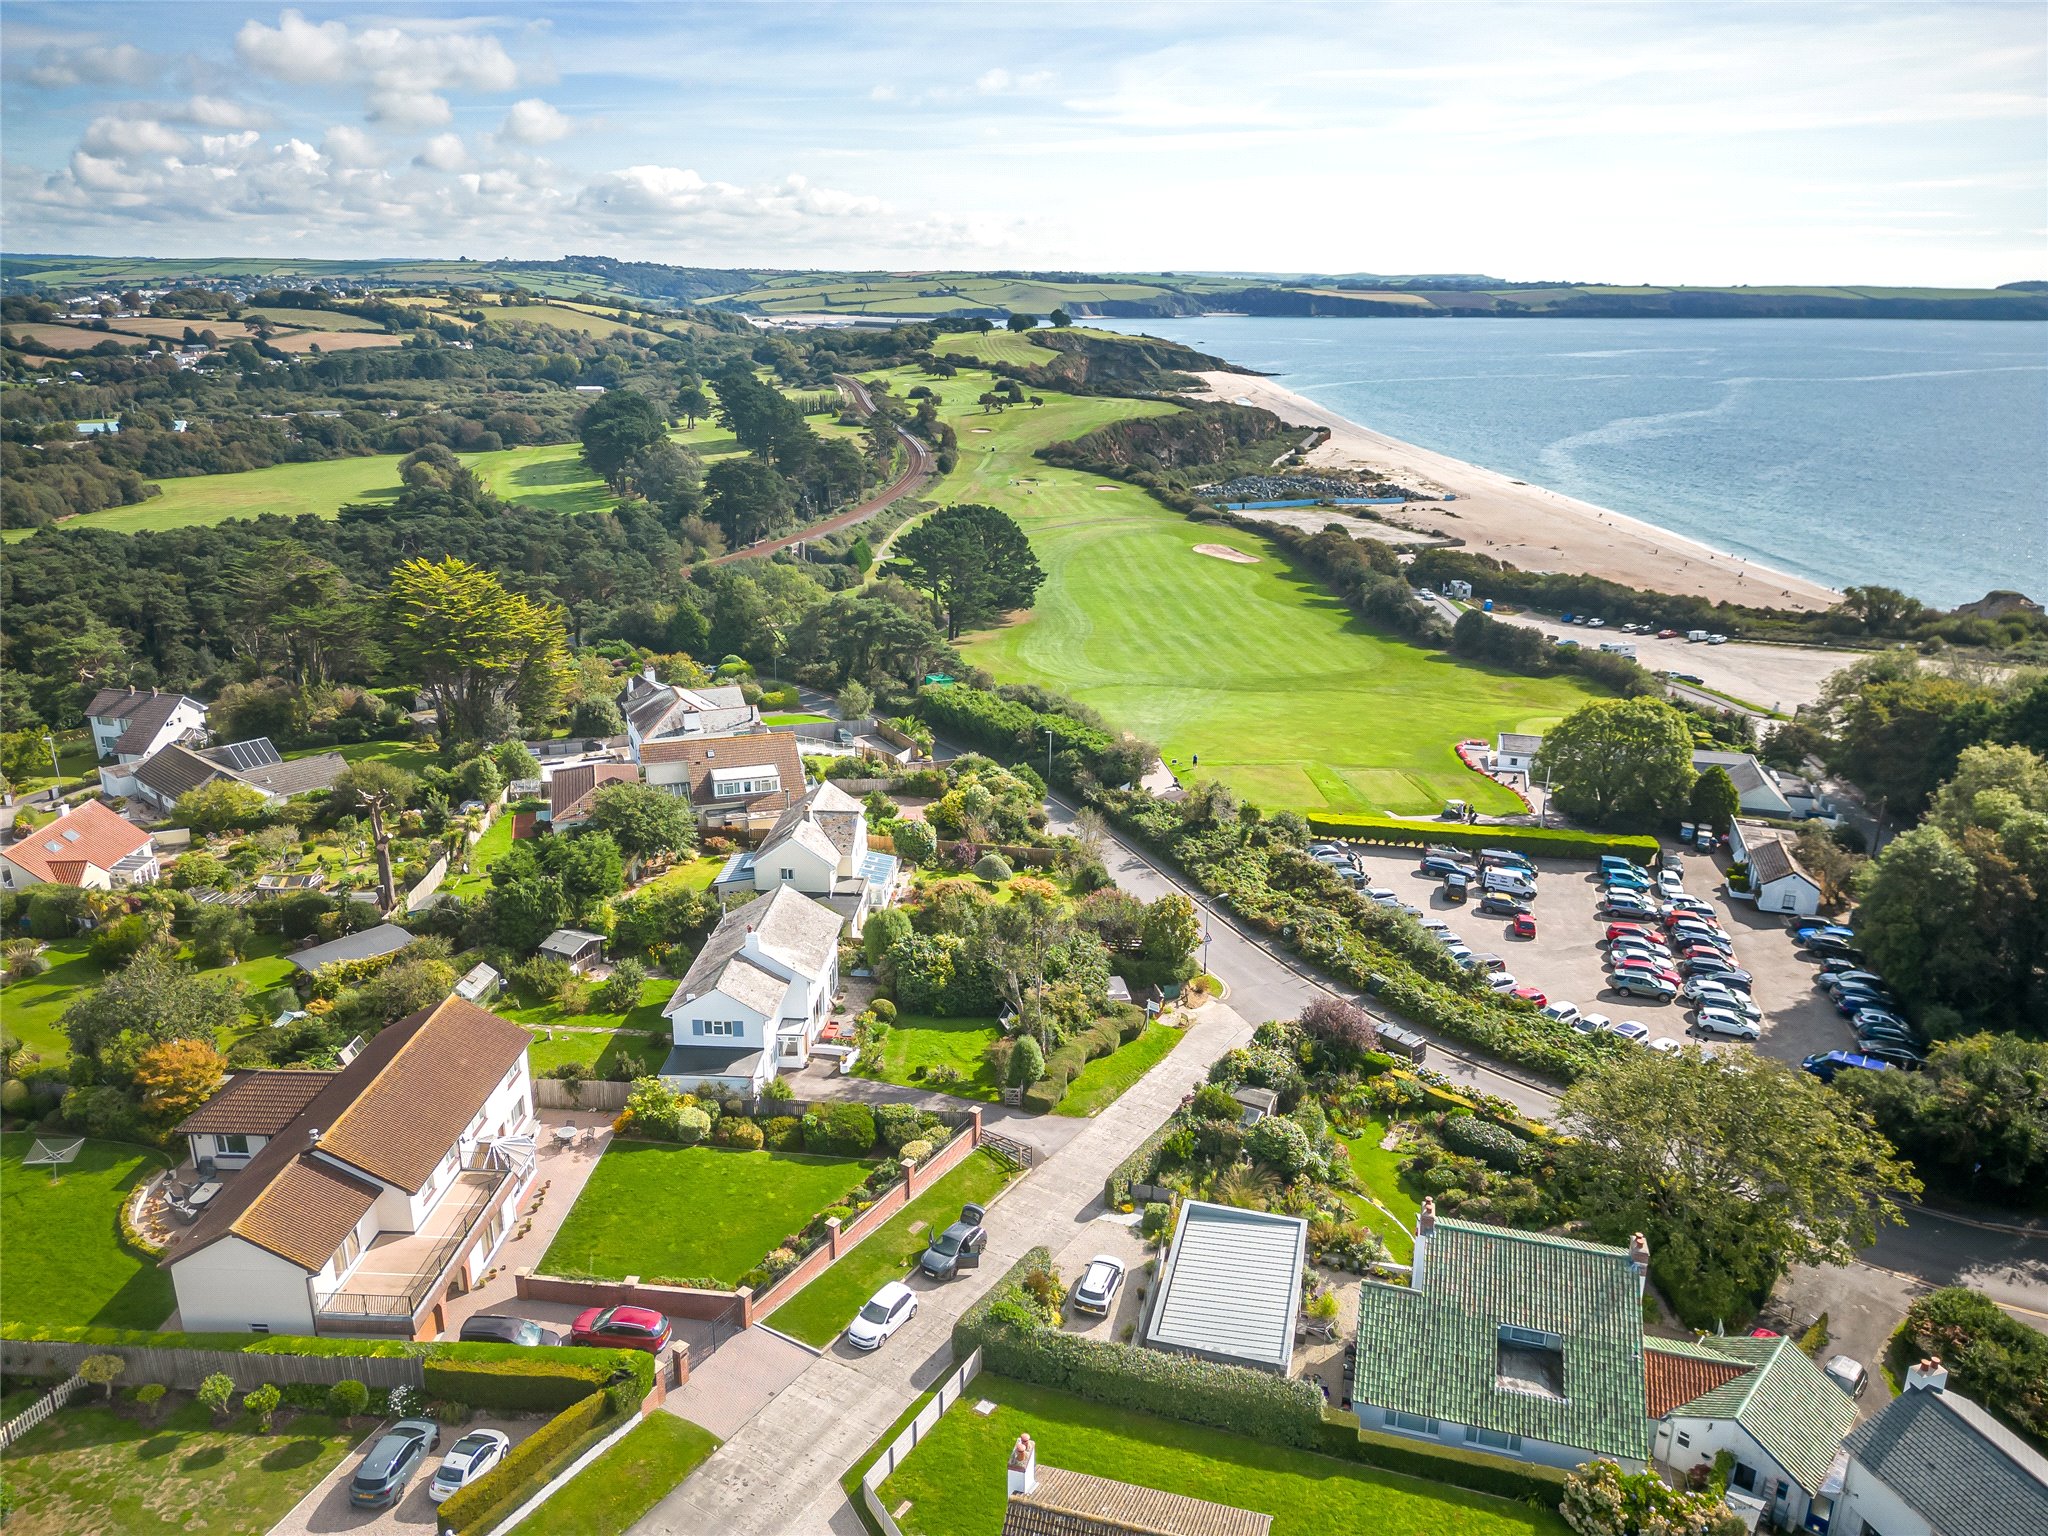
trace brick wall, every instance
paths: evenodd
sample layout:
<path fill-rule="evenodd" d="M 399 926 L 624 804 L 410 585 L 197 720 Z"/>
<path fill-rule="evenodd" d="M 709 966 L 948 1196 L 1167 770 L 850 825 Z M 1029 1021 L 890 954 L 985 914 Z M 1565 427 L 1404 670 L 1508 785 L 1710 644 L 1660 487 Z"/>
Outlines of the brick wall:
<path fill-rule="evenodd" d="M 752 1291 L 745 1287 L 730 1291 L 642 1283 L 636 1275 L 621 1281 L 572 1279 L 542 1275 L 523 1269 L 515 1272 L 515 1293 L 522 1298 L 603 1307 L 630 1305 L 651 1308 L 670 1316 L 707 1321 L 725 1320 L 743 1327 L 751 1325 Z"/>

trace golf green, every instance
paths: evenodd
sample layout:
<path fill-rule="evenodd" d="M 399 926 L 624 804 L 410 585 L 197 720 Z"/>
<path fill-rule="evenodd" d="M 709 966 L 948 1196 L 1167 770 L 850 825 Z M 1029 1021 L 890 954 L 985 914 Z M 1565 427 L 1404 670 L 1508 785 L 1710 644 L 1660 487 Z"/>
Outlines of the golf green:
<path fill-rule="evenodd" d="M 1032 611 L 1013 624 L 965 638 L 962 653 L 1003 680 L 1057 688 L 1100 710 L 1108 721 L 1156 741 L 1182 781 L 1211 776 L 1266 807 L 1434 815 L 1448 798 L 1465 800 L 1490 813 L 1513 813 L 1520 804 L 1506 789 L 1464 768 L 1453 750 L 1458 740 L 1545 729 L 1590 695 L 1578 683 L 1481 667 L 1376 633 L 1262 537 L 1183 518 L 1137 488 L 1050 466 L 1031 456 L 1044 443 L 1072 438 L 1121 415 L 1171 410 L 1161 403 L 1047 395 L 1045 408 L 986 413 L 975 402 L 990 376 L 964 368 L 956 378 L 933 382 L 908 369 L 893 376 L 899 395 L 919 381 L 936 390 L 959 436 L 960 464 L 933 492 L 935 502 L 983 501 L 1009 510 L 1025 529 L 1048 578 Z M 1250 562 L 1197 552 L 1200 545 L 1228 545 Z"/>

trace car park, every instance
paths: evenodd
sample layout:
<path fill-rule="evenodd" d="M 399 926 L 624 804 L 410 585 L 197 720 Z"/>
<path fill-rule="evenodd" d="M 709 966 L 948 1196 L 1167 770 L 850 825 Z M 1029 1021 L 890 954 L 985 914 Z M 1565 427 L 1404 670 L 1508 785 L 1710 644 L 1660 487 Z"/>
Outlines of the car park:
<path fill-rule="evenodd" d="M 397 1422 L 374 1442 L 349 1481 L 349 1503 L 355 1508 L 382 1508 L 397 1502 L 404 1492 L 407 1483 L 425 1459 L 439 1446 L 440 1427 L 431 1420 L 407 1418 Z"/>
<path fill-rule="evenodd" d="M 1525 913 L 1514 917 L 1508 928 L 1515 938 L 1534 940 L 1537 936 L 1537 927 L 1535 918 L 1529 914 Z"/>
<path fill-rule="evenodd" d="M 437 1504 L 450 1498 L 463 1487 L 476 1481 L 498 1466 L 512 1446 L 509 1437 L 500 1431 L 488 1429 L 467 1431 L 449 1450 L 429 1484 L 429 1496 Z"/>
<path fill-rule="evenodd" d="M 918 1303 L 916 1295 L 902 1281 L 892 1281 L 883 1285 L 863 1307 L 845 1331 L 847 1342 L 857 1349 L 870 1352 L 878 1348 L 914 1316 Z"/>
<path fill-rule="evenodd" d="M 984 1223 L 985 1211 L 981 1204 L 963 1204 L 960 1217 L 932 1239 L 919 1260 L 919 1266 L 926 1274 L 938 1279 L 950 1278 L 958 1273 L 978 1268 L 988 1237 Z"/>
<path fill-rule="evenodd" d="M 1462 874 L 1453 873 L 1445 876 L 1442 882 L 1442 890 L 1446 900 L 1455 903 L 1462 903 L 1466 901 L 1470 885 L 1469 878 Z"/>
<path fill-rule="evenodd" d="M 1760 1030 L 1757 1024 L 1731 1010 L 1714 1007 L 1702 1007 L 1697 1011 L 1691 1029 L 1696 1032 L 1749 1040 L 1759 1039 Z"/>
<path fill-rule="evenodd" d="M 1545 1004 L 1541 1011 L 1547 1017 L 1560 1022 L 1569 1023 L 1580 1015 L 1580 1011 L 1576 1005 L 1567 1001 Z"/>
<path fill-rule="evenodd" d="M 1529 914 L 1530 907 L 1527 901 L 1507 891 L 1487 890 L 1478 902 L 1478 910 L 1491 915 L 1514 917 Z"/>
<path fill-rule="evenodd" d="M 1878 1071 L 1891 1070 L 1888 1062 L 1866 1053 L 1838 1050 L 1810 1055 L 1802 1061 L 1802 1069 L 1830 1083 L 1837 1073 L 1848 1068 Z"/>
<path fill-rule="evenodd" d="M 1670 1001 L 1677 997 L 1678 989 L 1675 980 L 1662 975 L 1646 972 L 1629 971 L 1617 974 L 1612 984 L 1612 990 L 1623 995 L 1659 1001 Z"/>
<path fill-rule="evenodd" d="M 632 1348 L 658 1354 L 667 1346 L 671 1333 L 670 1324 L 663 1314 L 653 1309 L 633 1306 L 620 1306 L 606 1309 L 590 1308 L 580 1313 L 572 1326 L 569 1344 L 582 1347 Z"/>
<path fill-rule="evenodd" d="M 1104 1316 L 1110 1312 L 1115 1297 L 1125 1278 L 1125 1264 L 1117 1258 L 1109 1255 L 1098 1255 L 1092 1258 L 1071 1292 L 1070 1297 L 1076 1309 Z"/>
<path fill-rule="evenodd" d="M 480 1342 L 505 1343 L 532 1347 L 561 1345 L 564 1335 L 529 1320 L 496 1314 L 476 1314 L 462 1324 L 458 1337 L 460 1342 Z"/>
<path fill-rule="evenodd" d="M 1650 1033 L 1646 1025 L 1636 1021 L 1630 1020 L 1611 1024 L 1608 1031 L 1618 1037 L 1638 1043 L 1645 1043 L 1649 1038 Z"/>

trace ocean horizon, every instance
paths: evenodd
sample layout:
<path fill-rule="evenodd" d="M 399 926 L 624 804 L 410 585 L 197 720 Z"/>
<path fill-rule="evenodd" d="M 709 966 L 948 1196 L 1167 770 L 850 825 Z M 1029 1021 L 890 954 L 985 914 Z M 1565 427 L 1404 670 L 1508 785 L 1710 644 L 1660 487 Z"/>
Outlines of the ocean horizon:
<path fill-rule="evenodd" d="M 1830 586 L 1889 585 L 1946 608 L 2003 588 L 2048 598 L 2048 324 L 1896 320 L 1458 318 L 1405 320 L 1217 316 L 1088 322 L 1163 337 L 1257 371 L 1359 425 L 1563 493 Z"/>

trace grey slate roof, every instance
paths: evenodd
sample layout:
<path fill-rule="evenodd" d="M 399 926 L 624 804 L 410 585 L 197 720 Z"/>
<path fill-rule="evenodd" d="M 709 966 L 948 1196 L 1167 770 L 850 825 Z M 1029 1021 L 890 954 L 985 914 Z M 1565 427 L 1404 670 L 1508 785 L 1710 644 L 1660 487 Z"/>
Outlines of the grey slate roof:
<path fill-rule="evenodd" d="M 1421 1288 L 1367 1280 L 1362 1283 L 1353 1399 L 1358 1403 L 1519 1435 L 1590 1452 L 1646 1461 L 1649 1445 L 1639 1278 L 1624 1249 L 1562 1237 L 1441 1218 L 1427 1246 Z M 1557 1335 L 1561 1341 L 1562 1397 L 1514 1389 L 1499 1379 L 1502 1325 Z"/>
<path fill-rule="evenodd" d="M 1947 1391 L 1916 1389 L 1904 1393 L 1848 1436 L 1844 1446 L 1859 1468 L 1851 1475 L 1859 1479 L 1867 1469 L 1926 1520 L 1936 1536 L 2014 1536 L 2018 1533 L 2048 1531 L 2048 1462 L 1976 1403 Z"/>
<path fill-rule="evenodd" d="M 1700 1347 L 1754 1368 L 1673 1411 L 1676 1416 L 1737 1420 L 1753 1439 L 1810 1493 L 1818 1491 L 1845 1437 L 1859 1418 L 1855 1404 L 1789 1337 L 1706 1337 Z"/>
<path fill-rule="evenodd" d="M 797 972 L 819 978 L 829 969 L 843 921 L 838 913 L 786 885 L 727 914 L 709 936 L 674 993 L 668 1008 L 672 1012 L 682 1000 L 722 987 L 724 974 L 740 955 L 750 931 L 756 935 L 760 949 Z M 746 961 L 744 969 L 757 972 L 762 969 Z"/>
<path fill-rule="evenodd" d="M 719 735 L 750 723 L 755 713 L 738 685 L 691 689 L 668 685 L 649 685 L 637 677 L 621 702 L 626 719 L 643 739 L 668 735 Z"/>
<path fill-rule="evenodd" d="M 1539 734 L 1511 733 L 1501 733 L 1498 738 L 1497 751 L 1512 755 L 1532 755 L 1541 748 L 1544 738 Z"/>
<path fill-rule="evenodd" d="M 415 936 L 406 930 L 393 924 L 380 925 L 296 952 L 289 956 L 295 966 L 310 974 L 324 965 L 373 958 L 393 953 L 412 943 Z"/>
<path fill-rule="evenodd" d="M 1739 793 L 1748 793 L 1764 787 L 1770 783 L 1762 766 L 1752 754 L 1731 751 L 1697 750 L 1692 755 L 1693 768 L 1702 772 L 1710 767 L 1719 766 L 1725 770 Z"/>
<path fill-rule="evenodd" d="M 173 743 L 136 766 L 135 777 L 168 801 L 220 777 L 233 778 L 274 797 L 285 799 L 331 786 L 349 765 L 339 753 L 327 753 L 289 760 L 283 760 L 267 737 L 195 751 Z"/>
<path fill-rule="evenodd" d="M 1795 875 L 1817 884 L 1796 861 L 1785 838 L 1778 829 L 1747 821 L 1742 821 L 1743 846 L 1749 857 L 1751 890 L 1760 891 L 1765 886 L 1789 875 Z"/>
<path fill-rule="evenodd" d="M 348 766 L 347 760 L 337 753 L 323 753 L 240 770 L 234 775 L 245 783 L 279 798 L 288 799 L 298 795 L 331 788 Z"/>
<path fill-rule="evenodd" d="M 759 1047 L 727 1044 L 711 1045 L 684 1044 L 673 1047 L 662 1065 L 658 1075 L 692 1080 L 705 1077 L 751 1077 L 755 1075 L 765 1052 Z"/>
<path fill-rule="evenodd" d="M 138 756 L 152 745 L 156 737 L 181 705 L 188 702 L 199 708 L 205 707 L 179 693 L 143 695 L 139 704 L 124 714 L 126 729 L 112 746 L 116 755 Z"/>
<path fill-rule="evenodd" d="M 174 801 L 184 794 L 226 774 L 225 770 L 199 753 L 173 743 L 136 765 L 133 777 L 168 801 Z"/>
<path fill-rule="evenodd" d="M 1302 1218 L 1190 1200 L 1184 1204 L 1170 1251 L 1161 1271 L 1160 1292 L 1152 1308 L 1145 1332 L 1145 1342 L 1284 1371 L 1292 1361 L 1295 1319 L 1300 1305 L 1300 1276 L 1305 1257 L 1307 1224 Z"/>
<path fill-rule="evenodd" d="M 550 933 L 539 946 L 539 953 L 573 959 L 591 945 L 603 946 L 604 934 L 569 928 L 561 928 Z"/>

